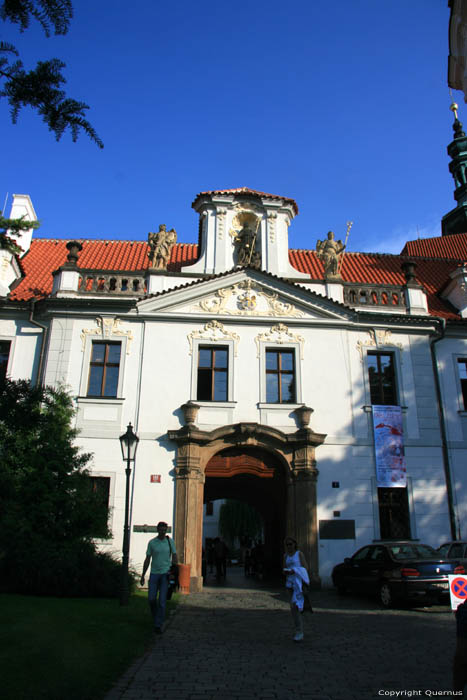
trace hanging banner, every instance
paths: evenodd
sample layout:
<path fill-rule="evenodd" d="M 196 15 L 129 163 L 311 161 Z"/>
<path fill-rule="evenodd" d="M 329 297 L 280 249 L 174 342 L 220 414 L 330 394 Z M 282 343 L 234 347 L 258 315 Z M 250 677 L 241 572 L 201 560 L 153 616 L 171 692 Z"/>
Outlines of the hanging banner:
<path fill-rule="evenodd" d="M 407 480 L 403 436 L 402 413 L 400 406 L 383 406 L 373 405 L 373 417 L 377 483 L 377 487 L 406 487 Z"/>

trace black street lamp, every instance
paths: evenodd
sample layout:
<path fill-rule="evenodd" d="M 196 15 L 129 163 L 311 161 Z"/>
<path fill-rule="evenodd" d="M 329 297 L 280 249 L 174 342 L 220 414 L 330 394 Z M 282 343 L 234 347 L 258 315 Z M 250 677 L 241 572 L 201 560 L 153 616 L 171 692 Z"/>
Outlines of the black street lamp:
<path fill-rule="evenodd" d="M 139 439 L 133 431 L 131 423 L 129 423 L 125 434 L 121 435 L 119 439 L 121 444 L 122 453 L 123 459 L 127 465 L 125 470 L 126 476 L 125 515 L 123 543 L 122 575 L 120 593 L 120 605 L 128 605 L 129 599 L 128 573 L 129 567 L 129 545 L 130 541 L 129 522 L 129 502 L 130 488 L 131 462 L 134 462 Z"/>

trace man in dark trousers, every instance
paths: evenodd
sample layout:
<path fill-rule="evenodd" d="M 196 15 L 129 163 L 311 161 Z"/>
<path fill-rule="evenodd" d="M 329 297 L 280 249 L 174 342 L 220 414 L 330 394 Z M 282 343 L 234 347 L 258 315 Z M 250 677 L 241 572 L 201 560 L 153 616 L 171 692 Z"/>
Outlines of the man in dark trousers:
<path fill-rule="evenodd" d="M 166 535 L 168 527 L 166 522 L 159 522 L 157 526 L 158 535 L 149 541 L 148 545 L 141 578 L 141 585 L 144 585 L 146 572 L 151 561 L 151 571 L 149 579 L 148 596 L 148 600 L 153 618 L 154 624 L 154 629 L 157 634 L 161 634 L 165 618 L 165 611 L 168 587 L 168 576 L 171 565 L 177 563 L 177 558 L 174 541 Z"/>

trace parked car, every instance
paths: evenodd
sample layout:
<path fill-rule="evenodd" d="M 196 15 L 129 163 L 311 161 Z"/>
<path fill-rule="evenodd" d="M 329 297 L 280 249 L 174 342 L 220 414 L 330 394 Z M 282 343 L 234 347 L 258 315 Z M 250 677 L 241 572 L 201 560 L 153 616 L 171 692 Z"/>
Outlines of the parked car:
<path fill-rule="evenodd" d="M 459 560 L 462 565 L 467 569 L 467 542 L 463 541 L 453 541 L 442 544 L 437 550 L 440 556 L 446 559 L 455 559 Z"/>
<path fill-rule="evenodd" d="M 377 595 L 383 607 L 390 607 L 397 602 L 419 602 L 428 603 L 439 602 L 449 594 L 448 581 L 448 574 L 464 574 L 464 567 L 456 560 L 442 558 L 438 552 L 430 546 L 414 542 L 385 541 L 368 545 L 360 549 L 350 558 L 335 566 L 332 573 L 333 584 L 341 594 L 350 591 Z"/>

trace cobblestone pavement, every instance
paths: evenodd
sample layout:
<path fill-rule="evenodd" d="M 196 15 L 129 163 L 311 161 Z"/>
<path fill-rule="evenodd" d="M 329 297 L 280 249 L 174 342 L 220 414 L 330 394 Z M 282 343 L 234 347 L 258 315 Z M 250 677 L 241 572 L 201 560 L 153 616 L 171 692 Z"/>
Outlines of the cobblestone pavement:
<path fill-rule="evenodd" d="M 298 644 L 293 642 L 292 620 L 285 593 L 282 589 L 246 582 L 238 571 L 230 569 L 225 585 L 210 585 L 211 577 L 203 592 L 184 597 L 175 614 L 168 622 L 164 634 L 156 638 L 148 652 L 129 669 L 104 700 L 307 700 L 374 700 L 378 698 L 417 697 L 439 697 L 441 691 L 451 691 L 451 664 L 455 643 L 455 619 L 448 605 L 414 609 L 381 610 L 376 602 L 364 598 L 340 597 L 331 589 L 313 593 L 315 614 L 304 613 L 305 640 Z"/>

